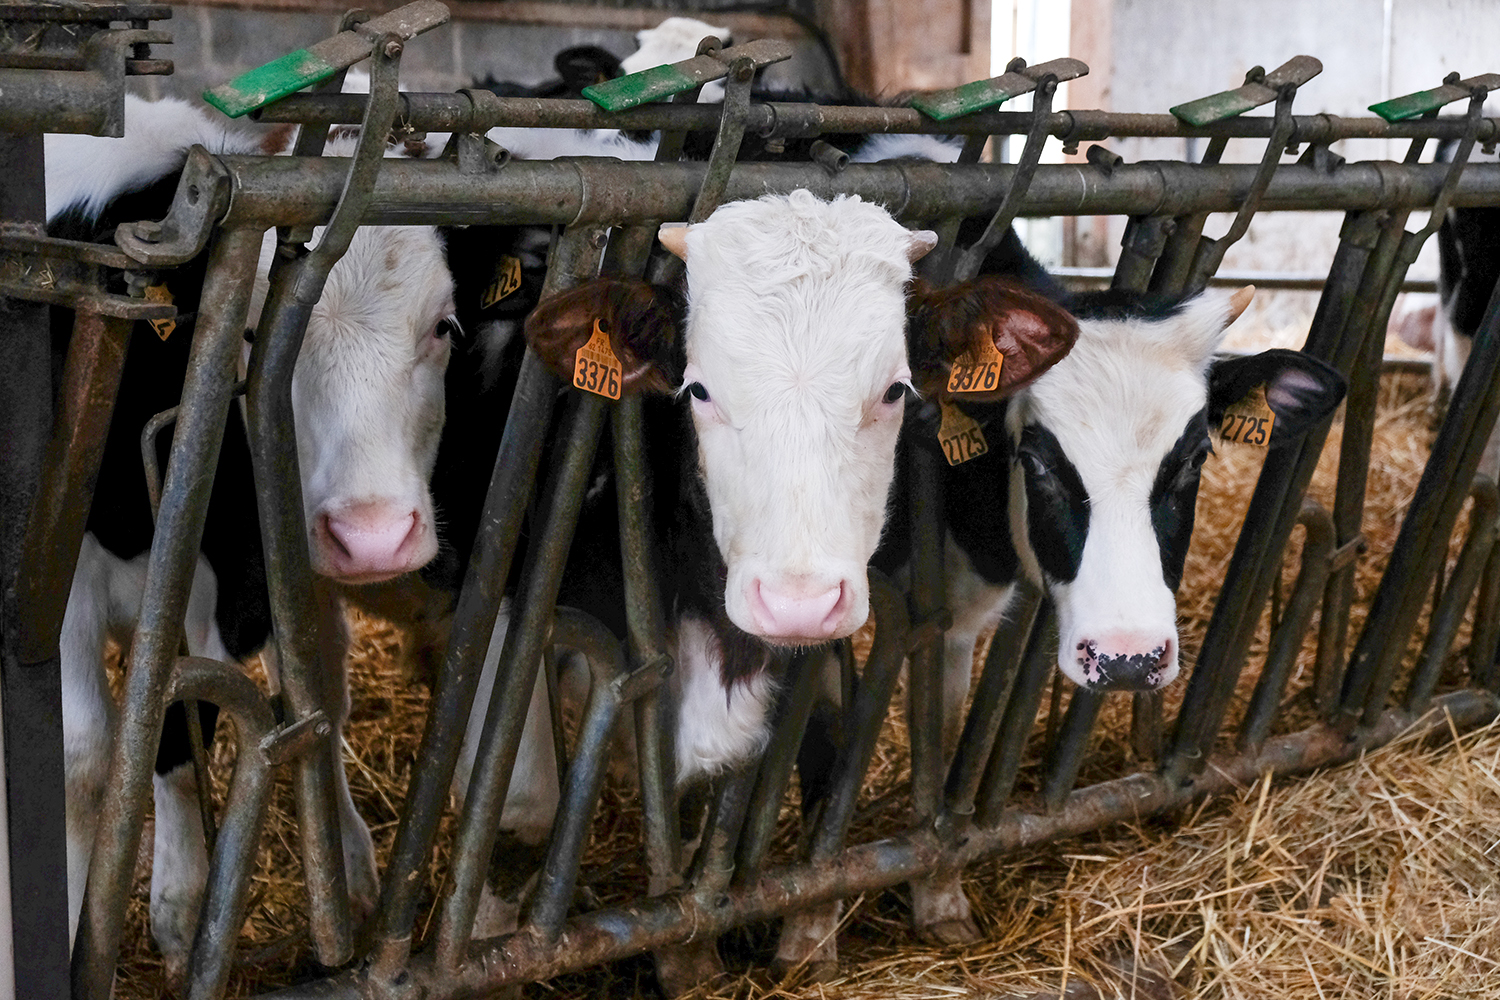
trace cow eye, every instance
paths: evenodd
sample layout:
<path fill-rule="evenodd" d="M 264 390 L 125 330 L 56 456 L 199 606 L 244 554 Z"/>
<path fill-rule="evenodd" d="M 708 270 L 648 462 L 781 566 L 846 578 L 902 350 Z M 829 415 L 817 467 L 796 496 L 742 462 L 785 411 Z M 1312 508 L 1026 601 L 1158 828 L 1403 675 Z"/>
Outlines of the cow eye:
<path fill-rule="evenodd" d="M 1023 448 L 1019 453 L 1019 457 L 1025 467 L 1027 474 L 1034 478 L 1040 479 L 1050 475 L 1050 470 L 1043 457 L 1028 449 Z"/>
<path fill-rule="evenodd" d="M 709 396 L 708 392 L 701 382 L 693 382 L 688 387 L 688 391 L 694 398 L 705 402 L 709 400 Z"/>
<path fill-rule="evenodd" d="M 434 330 L 434 336 L 440 339 L 444 339 L 456 335 L 459 331 L 459 327 L 456 319 L 452 317 L 446 317 L 437 324 Z"/>
<path fill-rule="evenodd" d="M 901 400 L 906 395 L 907 387 L 903 382 L 895 382 L 888 388 L 883 397 L 883 401 L 888 404 L 893 404 Z"/>

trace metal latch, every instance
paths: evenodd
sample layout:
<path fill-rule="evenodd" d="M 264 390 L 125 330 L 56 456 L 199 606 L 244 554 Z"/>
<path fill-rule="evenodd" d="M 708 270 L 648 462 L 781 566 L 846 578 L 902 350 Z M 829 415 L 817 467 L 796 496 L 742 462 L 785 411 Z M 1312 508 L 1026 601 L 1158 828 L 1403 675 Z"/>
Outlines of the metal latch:
<path fill-rule="evenodd" d="M 1040 64 L 1018 68 L 989 79 L 972 82 L 949 90 L 920 95 L 911 100 L 910 105 L 937 121 L 944 121 L 978 111 L 996 107 L 1011 99 L 1034 91 L 1045 76 L 1052 75 L 1059 83 L 1088 75 L 1089 68 L 1081 59 L 1059 58 Z"/>
<path fill-rule="evenodd" d="M 1201 126 L 1236 116 L 1275 100 L 1282 88 L 1289 84 L 1299 87 L 1321 73 L 1323 68 L 1321 61 L 1311 56 L 1297 55 L 1268 74 L 1257 66 L 1247 73 L 1246 82 L 1240 87 L 1175 106 L 1169 109 L 1174 116 L 1190 125 Z"/>
<path fill-rule="evenodd" d="M 620 111 L 696 88 L 728 75 L 736 60 L 748 59 L 757 70 L 771 64 L 789 59 L 793 53 L 792 44 L 782 40 L 757 40 L 708 54 L 701 54 L 679 62 L 655 67 L 602 83 L 584 87 L 581 94 L 606 111 Z"/>

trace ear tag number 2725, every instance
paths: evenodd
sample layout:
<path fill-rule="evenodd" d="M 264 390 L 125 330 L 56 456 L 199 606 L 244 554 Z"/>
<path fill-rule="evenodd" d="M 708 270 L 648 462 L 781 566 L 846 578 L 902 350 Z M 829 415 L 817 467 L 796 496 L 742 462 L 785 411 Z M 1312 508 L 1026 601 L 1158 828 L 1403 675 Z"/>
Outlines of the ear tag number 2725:
<path fill-rule="evenodd" d="M 591 338 L 576 352 L 573 380 L 574 387 L 614 400 L 619 400 L 623 378 L 623 366 L 612 348 L 609 336 L 604 329 L 601 320 L 595 319 Z"/>
<path fill-rule="evenodd" d="M 999 378 L 1004 358 L 995 346 L 990 336 L 986 335 L 981 338 L 971 351 L 965 353 L 954 361 L 946 389 L 950 393 L 977 392 L 994 392 L 999 386 Z"/>
<path fill-rule="evenodd" d="M 1268 449 L 1276 415 L 1266 402 L 1264 386 L 1260 386 L 1242 399 L 1226 409 L 1219 432 L 1225 441 Z"/>
<path fill-rule="evenodd" d="M 941 401 L 941 417 L 938 433 L 939 442 L 948 463 L 954 466 L 986 454 L 989 450 L 980 424 L 949 401 Z"/>

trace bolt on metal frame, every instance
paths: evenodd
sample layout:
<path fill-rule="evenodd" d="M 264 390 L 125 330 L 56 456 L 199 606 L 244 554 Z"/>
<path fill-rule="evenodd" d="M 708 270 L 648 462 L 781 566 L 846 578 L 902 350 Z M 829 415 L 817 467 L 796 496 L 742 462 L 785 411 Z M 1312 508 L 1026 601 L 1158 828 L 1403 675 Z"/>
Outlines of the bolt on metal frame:
<path fill-rule="evenodd" d="M 1436 672 L 1472 590 L 1486 611 L 1500 601 L 1482 569 L 1496 561 L 1494 484 L 1477 483 L 1469 536 L 1402 708 L 1385 708 L 1395 668 L 1443 553 L 1495 413 L 1500 314 L 1491 308 L 1367 625 L 1345 670 L 1338 610 L 1357 548 L 1363 476 L 1342 480 L 1334 513 L 1302 500 L 1324 433 L 1268 457 L 1240 546 L 1170 740 L 1158 700 L 1137 698 L 1136 746 L 1166 749 L 1161 768 L 1075 789 L 1080 759 L 1104 696 L 1076 691 L 1043 765 L 1041 803 L 1012 800 L 1053 663 L 1052 612 L 1039 592 L 1024 592 L 1019 618 L 993 644 L 956 752 L 944 759 L 937 697 L 943 626 L 940 497 L 920 496 L 911 596 L 871 573 L 875 644 L 842 711 L 848 738 L 801 863 L 766 869 L 768 843 L 815 693 L 813 663 L 794 665 L 775 719 L 777 752 L 723 784 L 695 863 L 680 858 L 661 681 L 670 669 L 663 610 L 653 588 L 639 400 L 577 399 L 528 352 L 508 422 L 372 929 L 366 962 L 281 997 L 445 996 L 521 983 L 650 949 L 663 953 L 737 924 L 916 878 L 948 879 L 979 857 L 1171 807 L 1265 772 L 1293 773 L 1348 759 L 1414 725 L 1433 731 L 1482 723 L 1498 712 L 1490 655 L 1474 659 L 1471 687 L 1434 698 Z M 1188 126 L 1171 117 L 1052 110 L 1045 76 L 1031 113 L 982 111 L 938 125 L 909 109 L 760 104 L 748 98 L 753 66 L 733 64 L 724 108 L 677 102 L 606 115 L 585 102 L 503 99 L 484 94 L 396 94 L 399 38 L 375 43 L 371 95 L 296 94 L 264 110 L 261 119 L 364 123 L 367 140 L 353 159 L 191 156 L 172 210 L 158 227 L 124 227 L 105 266 L 168 267 L 209 248 L 205 294 L 159 506 L 158 530 L 74 961 L 74 996 L 108 996 L 163 711 L 172 698 L 213 700 L 236 718 L 241 760 L 215 849 L 205 916 L 191 963 L 190 997 L 221 996 L 274 765 L 296 762 L 302 834 L 318 955 L 334 966 L 353 956 L 335 814 L 326 796 L 337 754 L 320 728 L 315 634 L 297 480 L 288 383 L 310 304 L 356 223 L 539 223 L 565 226 L 550 258 L 546 289 L 554 292 L 599 273 L 642 274 L 656 221 L 704 218 L 720 201 L 806 186 L 817 194 L 858 193 L 946 236 L 928 272 L 941 279 L 974 271 L 989 239 L 1019 215 L 1122 213 L 1133 218 L 1115 284 L 1168 291 L 1201 286 L 1224 253 L 1200 235 L 1207 212 L 1237 211 L 1236 237 L 1256 210 L 1342 209 L 1347 220 L 1307 347 L 1352 377 L 1345 455 L 1367 464 L 1376 341 L 1405 268 L 1433 227 L 1404 235 L 1406 214 L 1422 207 L 1500 203 L 1500 167 L 1463 165 L 1472 144 L 1500 136 L 1472 98 L 1468 116 L 1406 122 L 1291 115 L 1292 83 L 1277 89 L 1275 115 Z M 280 727 L 263 695 L 220 665 L 178 658 L 178 633 L 223 427 L 260 239 L 273 226 L 284 235 L 253 357 L 248 403 L 273 601 L 291 683 Z M 542 650 L 554 642 L 585 653 L 595 679 L 539 884 L 517 933 L 493 941 L 470 941 L 473 915 Z M 386 162 L 371 152 L 391 128 L 476 134 L 496 124 L 716 131 L 709 163 L 677 163 L 671 138 L 659 163 L 509 162 L 462 138 L 454 159 Z M 628 907 L 567 916 L 614 726 L 627 709 L 636 714 L 649 894 Z M 623 647 L 587 616 L 552 608 L 586 475 L 607 418 L 613 429 L 630 630 Z M 528 551 L 439 922 L 430 941 L 415 940 L 419 892 L 524 514 L 535 502 L 545 525 Z M 906 832 L 871 845 L 844 843 L 901 663 L 911 660 L 914 822 Z M 855 131 L 956 133 L 968 137 L 960 164 L 735 164 L 745 129 L 775 138 Z M 1103 154 L 1069 166 L 1038 163 L 1049 137 L 1073 145 L 1114 135 L 1246 136 L 1268 140 L 1260 165 L 1118 163 Z M 1205 766 L 1294 524 L 1304 524 L 1303 566 L 1234 749 Z M 1269 737 L 1291 665 L 1321 595 L 1324 605 L 1316 684 L 1333 727 Z M 1325 155 L 1281 165 L 1287 146 L 1365 136 L 1413 138 L 1407 163 L 1334 163 Z M 78 543 L 70 528 L 46 527 L 23 570 L 66 581 Z M 1018 166 L 977 163 L 984 141 L 1002 133 L 1029 137 Z M 1417 164 L 1421 143 L 1438 137 L 1462 140 L 1455 164 Z M 970 249 L 953 245 L 959 217 L 989 215 L 988 235 Z M 555 419 L 565 442 L 560 460 L 543 474 L 542 448 Z M 89 462 L 82 436 L 54 446 L 51 461 Z M 76 336 L 69 372 L 90 364 L 89 342 Z M 328 226 L 316 251 L 301 249 L 317 225 Z M 66 476 L 51 500 L 80 496 Z"/>

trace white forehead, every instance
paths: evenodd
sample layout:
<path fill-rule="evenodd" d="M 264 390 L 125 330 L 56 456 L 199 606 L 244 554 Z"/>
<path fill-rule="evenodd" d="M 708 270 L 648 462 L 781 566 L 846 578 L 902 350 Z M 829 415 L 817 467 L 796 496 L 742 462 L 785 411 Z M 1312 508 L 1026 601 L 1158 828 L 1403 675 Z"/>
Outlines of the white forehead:
<path fill-rule="evenodd" d="M 1012 426 L 1017 433 L 1023 422 L 1036 422 L 1053 433 L 1092 494 L 1109 489 L 1149 490 L 1163 456 L 1181 436 L 1189 420 L 1207 403 L 1207 369 L 1228 317 L 1228 301 L 1216 293 L 1200 297 L 1169 317 L 1080 320 L 1078 341 L 1070 354 L 1024 392 Z"/>
<path fill-rule="evenodd" d="M 723 206 L 706 221 L 687 231 L 688 318 L 685 344 L 688 361 L 710 377 L 736 373 L 735 384 L 858 384 L 861 397 L 876 383 L 905 372 L 904 286 L 912 271 L 907 256 L 911 235 L 881 208 L 848 196 L 824 203 L 805 191 Z"/>

